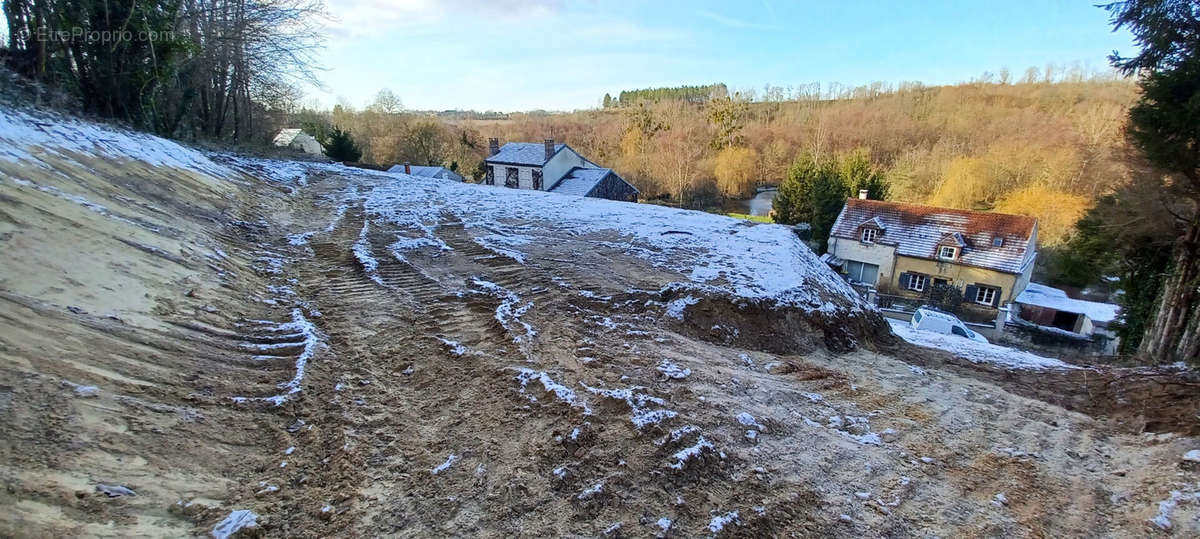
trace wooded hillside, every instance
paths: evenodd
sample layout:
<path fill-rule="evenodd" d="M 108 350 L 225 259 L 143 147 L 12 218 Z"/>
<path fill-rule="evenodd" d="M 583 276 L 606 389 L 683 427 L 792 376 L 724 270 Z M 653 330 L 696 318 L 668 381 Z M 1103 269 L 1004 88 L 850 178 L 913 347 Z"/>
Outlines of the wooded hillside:
<path fill-rule="evenodd" d="M 675 99 L 641 100 L 636 105 L 558 114 L 513 114 L 504 120 L 445 121 L 437 118 L 382 113 L 377 105 L 359 113 L 339 107 L 332 121 L 348 127 L 365 147 L 364 160 L 384 164 L 399 162 L 453 164 L 469 178 L 484 157 L 488 136 L 508 141 L 538 141 L 549 138 L 568 143 L 598 163 L 613 168 L 642 191 L 644 199 L 664 199 L 697 209 L 718 206 L 722 192 L 734 197 L 748 195 L 756 182 L 780 183 L 792 163 L 803 153 L 815 158 L 862 150 L 890 183 L 890 199 L 960 208 L 991 210 L 1031 215 L 1040 218 L 1043 243 L 1056 246 L 1096 199 L 1127 180 L 1122 129 L 1137 90 L 1131 81 L 1109 77 L 1047 81 L 1032 76 L 1019 83 L 977 83 L 937 87 L 910 84 L 898 89 L 871 87 L 833 99 L 819 93 L 796 93 L 781 101 L 771 97 L 753 100 L 739 94 L 701 104 Z"/>

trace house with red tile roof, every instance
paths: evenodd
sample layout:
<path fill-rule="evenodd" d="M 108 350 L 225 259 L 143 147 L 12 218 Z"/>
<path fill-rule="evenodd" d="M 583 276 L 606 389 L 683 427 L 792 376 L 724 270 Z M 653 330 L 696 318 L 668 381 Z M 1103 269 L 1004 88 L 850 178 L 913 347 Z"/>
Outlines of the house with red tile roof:
<path fill-rule="evenodd" d="M 934 285 L 953 285 L 964 292 L 964 301 L 995 308 L 1013 301 L 1029 284 L 1037 252 L 1037 221 L 1032 217 L 863 199 L 849 198 L 832 228 L 828 246 L 832 263 L 840 268 L 849 280 L 906 295 L 916 296 L 927 294 Z"/>

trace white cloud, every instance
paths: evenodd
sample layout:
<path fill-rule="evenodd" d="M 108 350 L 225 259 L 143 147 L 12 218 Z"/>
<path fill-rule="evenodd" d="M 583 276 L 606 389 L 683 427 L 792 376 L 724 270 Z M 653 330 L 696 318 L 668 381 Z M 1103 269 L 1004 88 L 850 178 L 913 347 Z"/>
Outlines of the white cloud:
<path fill-rule="evenodd" d="M 403 28 L 440 23 L 452 19 L 485 17 L 509 20 L 547 16 L 560 12 L 564 8 L 562 0 L 339 0 L 336 5 L 328 5 L 328 11 L 332 19 L 331 30 L 338 37 L 358 37 Z"/>
<path fill-rule="evenodd" d="M 761 24 L 733 17 L 731 17 L 705 10 L 696 11 L 696 15 L 710 20 L 723 26 L 742 29 L 779 30 L 779 26 Z"/>

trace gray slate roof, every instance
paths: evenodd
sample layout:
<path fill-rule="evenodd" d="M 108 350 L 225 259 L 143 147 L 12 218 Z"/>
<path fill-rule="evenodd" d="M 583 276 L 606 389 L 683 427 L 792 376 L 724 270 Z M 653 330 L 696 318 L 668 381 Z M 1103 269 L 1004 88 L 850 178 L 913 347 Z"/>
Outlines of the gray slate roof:
<path fill-rule="evenodd" d="M 451 179 L 455 181 L 463 182 L 464 180 L 461 176 L 443 166 L 426 166 L 410 165 L 410 175 L 415 176 L 442 179 Z M 395 165 L 388 169 L 388 172 L 395 173 L 405 173 L 405 166 L 401 164 Z"/>
<path fill-rule="evenodd" d="M 510 142 L 502 146 L 497 154 L 488 157 L 485 161 L 491 163 L 515 164 L 519 165 L 540 166 L 546 164 L 545 147 L 543 143 Z M 562 150 L 566 145 L 558 142 L 555 146 L 555 153 Z"/>
<path fill-rule="evenodd" d="M 881 233 L 876 243 L 895 246 L 897 255 L 936 260 L 936 248 L 939 244 L 961 246 L 961 254 L 956 263 L 1014 274 L 1021 273 L 1028 250 L 1035 248 L 1029 241 L 1036 227 L 1036 219 L 1031 217 L 926 206 L 921 205 L 850 198 L 835 222 L 830 236 L 855 240 L 861 240 L 860 226 L 876 219 L 883 224 Z M 992 240 L 998 236 L 1003 240 L 1000 247 L 995 246 Z"/>
<path fill-rule="evenodd" d="M 288 128 L 282 129 L 280 131 L 273 140 L 273 144 L 277 146 L 287 146 L 291 144 L 298 135 L 302 133 L 302 129 L 298 128 Z"/>
<path fill-rule="evenodd" d="M 554 186 L 549 191 L 568 195 L 587 196 L 612 170 L 607 168 L 587 168 L 575 167 Z"/>

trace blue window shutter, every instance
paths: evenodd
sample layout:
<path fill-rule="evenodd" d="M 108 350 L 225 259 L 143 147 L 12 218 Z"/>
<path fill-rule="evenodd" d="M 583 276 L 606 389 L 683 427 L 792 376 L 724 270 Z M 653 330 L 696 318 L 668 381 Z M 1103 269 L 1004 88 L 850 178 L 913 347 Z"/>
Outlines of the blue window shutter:
<path fill-rule="evenodd" d="M 1002 288 L 997 287 L 995 294 L 993 298 L 992 307 L 998 307 L 1000 300 L 1002 292 Z"/>
<path fill-rule="evenodd" d="M 899 286 L 903 289 L 907 289 L 909 285 L 909 281 L 911 277 L 910 273 L 902 272 L 899 276 Z"/>
<path fill-rule="evenodd" d="M 978 293 L 978 287 L 972 284 L 966 286 L 964 294 L 964 300 L 968 302 L 976 302 L 977 297 Z"/>

